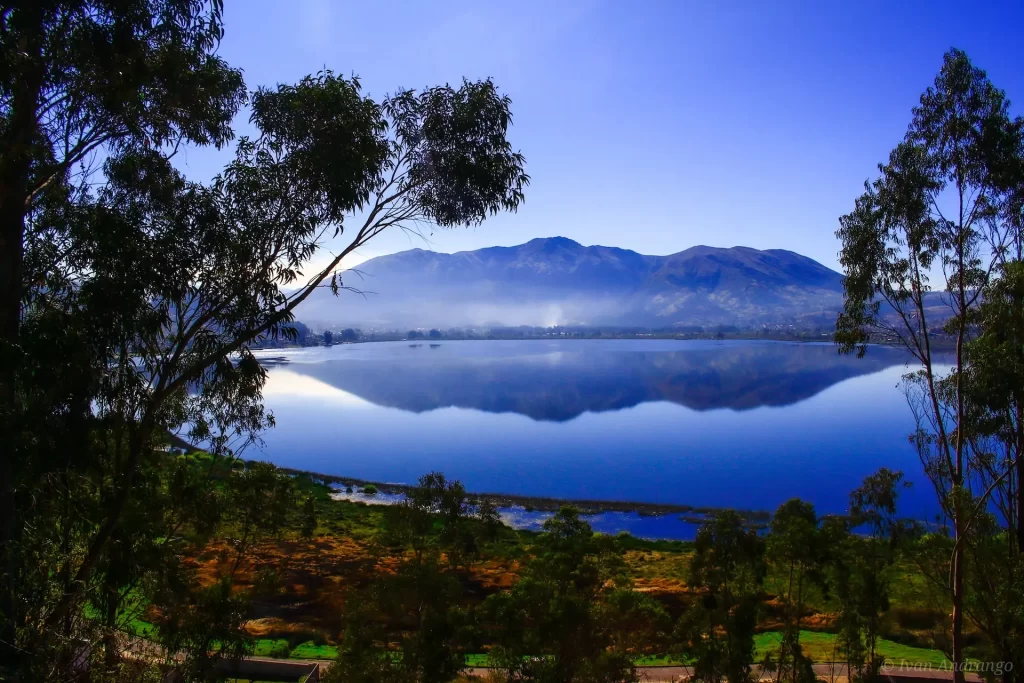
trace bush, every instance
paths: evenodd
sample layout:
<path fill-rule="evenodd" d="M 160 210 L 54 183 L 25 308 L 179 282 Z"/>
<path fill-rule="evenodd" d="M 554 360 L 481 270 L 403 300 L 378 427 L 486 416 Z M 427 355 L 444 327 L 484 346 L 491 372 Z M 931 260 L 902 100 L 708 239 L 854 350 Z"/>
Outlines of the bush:
<path fill-rule="evenodd" d="M 302 647 L 308 649 L 323 646 L 327 644 L 326 637 L 321 633 L 315 630 L 299 629 L 289 633 L 287 637 L 287 642 L 290 648 L 290 655 L 297 655 L 296 650 Z"/>
<path fill-rule="evenodd" d="M 286 659 L 290 657 L 291 652 L 291 648 L 287 640 L 282 639 L 274 643 L 270 650 L 269 655 L 271 658 Z"/>
<path fill-rule="evenodd" d="M 377 485 L 372 484 L 368 484 L 363 487 L 362 492 L 367 495 L 375 495 L 378 491 Z"/>

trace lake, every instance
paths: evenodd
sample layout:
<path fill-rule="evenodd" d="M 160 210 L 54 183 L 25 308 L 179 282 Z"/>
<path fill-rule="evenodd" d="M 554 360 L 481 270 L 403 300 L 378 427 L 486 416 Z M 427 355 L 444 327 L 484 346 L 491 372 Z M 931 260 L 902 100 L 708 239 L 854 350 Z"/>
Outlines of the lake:
<path fill-rule="evenodd" d="M 414 483 L 421 474 L 436 470 L 461 481 L 469 491 L 597 500 L 611 500 L 770 510 L 793 496 L 813 502 L 820 512 L 844 512 L 850 490 L 880 466 L 903 470 L 915 486 L 902 495 L 902 514 L 925 519 L 935 512 L 934 496 L 908 438 L 915 425 L 898 385 L 909 356 L 892 348 L 872 347 L 864 359 L 839 355 L 833 345 L 760 341 L 609 340 L 534 340 L 526 341 L 427 341 L 352 344 L 259 352 L 269 370 L 265 399 L 278 424 L 264 435 L 264 445 L 244 454 L 288 467 L 382 482 Z M 595 528 L 664 537 L 688 537 L 693 529 L 676 529 L 678 521 L 608 513 L 595 518 Z M 540 519 L 519 512 L 518 524 L 535 526 Z"/>

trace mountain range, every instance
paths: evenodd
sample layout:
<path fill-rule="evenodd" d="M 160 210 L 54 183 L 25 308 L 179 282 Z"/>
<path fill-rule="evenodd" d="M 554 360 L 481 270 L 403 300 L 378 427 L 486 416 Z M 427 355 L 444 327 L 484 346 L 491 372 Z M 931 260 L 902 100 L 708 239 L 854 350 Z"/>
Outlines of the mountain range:
<path fill-rule="evenodd" d="M 800 327 L 831 326 L 842 303 L 842 275 L 807 257 L 787 250 L 760 250 L 744 247 L 720 248 L 697 246 L 666 256 L 643 255 L 630 250 L 601 246 L 584 246 L 566 237 L 538 238 L 514 247 L 494 247 L 450 254 L 414 249 L 368 260 L 344 277 L 344 284 L 362 290 L 364 297 L 345 292 L 337 298 L 327 289 L 318 290 L 297 309 L 298 318 L 310 324 L 380 328 L 524 325 L 638 326 L 656 328 L 679 328 L 730 325 L 750 327 L 767 324 L 790 324 Z"/>

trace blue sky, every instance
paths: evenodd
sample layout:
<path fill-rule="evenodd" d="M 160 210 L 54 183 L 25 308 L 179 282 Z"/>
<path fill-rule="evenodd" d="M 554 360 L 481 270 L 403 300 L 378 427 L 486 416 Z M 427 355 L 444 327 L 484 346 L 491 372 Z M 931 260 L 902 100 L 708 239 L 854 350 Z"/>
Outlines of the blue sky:
<path fill-rule="evenodd" d="M 362 249 L 359 260 L 416 246 L 447 252 L 521 243 L 535 237 L 562 235 L 586 244 L 618 246 L 649 254 L 669 254 L 697 244 L 792 249 L 837 269 L 836 223 L 906 129 L 912 107 L 940 68 L 943 53 L 952 46 L 962 48 L 1014 102 L 1011 112 L 1024 115 L 1024 2 L 837 2 L 543 1 L 353 2 L 338 0 L 226 0 L 223 57 L 244 70 L 248 87 L 294 81 L 323 67 L 360 76 L 367 92 L 377 97 L 398 89 L 490 77 L 513 99 L 513 143 L 525 154 L 532 183 L 520 212 L 495 218 L 476 228 L 435 231 L 425 242 L 396 230 Z M 179 165 L 196 178 L 208 178 L 226 161 L 228 152 L 187 150 Z M 245 133 L 247 114 L 239 118 L 235 130 Z"/>

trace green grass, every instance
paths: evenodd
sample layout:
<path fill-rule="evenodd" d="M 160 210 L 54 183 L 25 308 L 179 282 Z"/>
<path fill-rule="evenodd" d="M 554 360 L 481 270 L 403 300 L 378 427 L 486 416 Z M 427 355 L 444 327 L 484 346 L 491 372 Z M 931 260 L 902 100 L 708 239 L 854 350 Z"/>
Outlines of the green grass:
<path fill-rule="evenodd" d="M 128 621 L 127 628 L 133 635 L 142 638 L 149 639 L 155 635 L 156 630 L 156 626 L 137 617 L 133 617 Z"/>
<path fill-rule="evenodd" d="M 133 590 L 128 595 L 125 601 L 126 606 L 122 606 L 118 613 L 116 621 L 116 627 L 131 635 L 149 639 L 155 635 L 156 626 L 144 620 L 140 616 L 146 603 L 138 592 Z M 86 604 L 83 609 L 84 616 L 88 619 L 97 621 L 101 620 L 101 615 L 98 609 L 92 604 Z"/>
<path fill-rule="evenodd" d="M 330 488 L 304 475 L 296 475 L 294 480 L 301 493 L 317 499 L 318 533 L 341 534 L 364 540 L 376 537 L 383 527 L 385 508 L 358 502 L 332 500 Z M 640 551 L 634 569 L 637 574 L 654 578 L 659 576 L 684 578 L 692 549 L 692 543 L 675 541 L 649 541 L 620 533 L 615 540 L 622 550 Z M 893 607 L 914 610 L 934 600 L 933 590 L 916 566 L 904 559 L 893 568 Z M 256 641 L 254 654 L 260 656 L 286 656 L 293 659 L 332 660 L 337 657 L 337 647 L 308 641 L 289 649 L 287 640 L 260 639 Z M 947 661 L 942 651 L 902 644 L 882 638 L 877 645 L 878 654 L 896 662 L 940 665 Z M 503 528 L 496 538 L 486 545 L 487 556 L 509 558 L 522 556 L 536 539 L 536 533 Z M 828 662 L 838 657 L 835 634 L 801 630 L 801 643 L 806 654 L 815 662 Z M 756 661 L 760 661 L 767 653 L 777 651 L 781 638 L 780 632 L 764 632 L 755 637 Z M 808 585 L 804 597 L 809 605 L 828 610 L 828 603 L 814 585 Z M 662 656 L 637 659 L 636 664 L 642 666 L 665 666 L 681 663 L 677 658 Z M 467 667 L 486 667 L 491 665 L 487 654 L 468 654 L 466 660 Z M 783 572 L 777 569 L 769 574 L 767 586 L 772 593 L 782 589 Z M 650 551 L 661 553 L 657 558 Z"/>
<path fill-rule="evenodd" d="M 881 656 L 899 662 L 940 665 L 948 661 L 944 654 L 938 650 L 909 646 L 884 639 L 880 639 L 877 646 L 877 651 Z M 828 662 L 841 657 L 836 646 L 836 634 L 801 630 L 800 641 L 805 654 L 815 662 Z M 755 660 L 759 661 L 770 652 L 777 652 L 782 635 L 780 632 L 765 632 L 755 636 Z"/>
<path fill-rule="evenodd" d="M 484 654 L 467 654 L 465 657 L 466 667 L 490 667 L 490 661 L 488 655 Z"/>
<path fill-rule="evenodd" d="M 333 660 L 337 658 L 338 652 L 335 646 L 323 644 L 319 645 L 312 641 L 308 641 L 297 645 L 293 648 L 288 649 L 288 641 L 284 639 L 259 639 L 254 642 L 253 656 L 266 657 L 285 659 L 281 654 L 285 651 L 289 652 L 287 658 L 292 659 L 304 659 Z"/>
<path fill-rule="evenodd" d="M 348 536 L 358 541 L 367 541 L 373 539 L 381 529 L 385 511 L 379 506 L 345 500 L 336 501 L 331 498 L 333 491 L 329 486 L 313 480 L 309 475 L 301 474 L 293 476 L 293 481 L 299 493 L 300 500 L 310 495 L 315 499 L 318 522 L 316 535 L 337 535 Z"/>
<path fill-rule="evenodd" d="M 688 553 L 693 551 L 693 541 L 666 540 L 654 540 L 644 539 L 633 536 L 627 532 L 620 532 L 614 536 L 619 547 L 624 551 L 635 550 L 657 551 L 667 553 Z"/>
<path fill-rule="evenodd" d="M 937 650 L 907 646 L 881 638 L 876 649 L 880 655 L 897 663 L 926 664 L 938 666 L 948 662 L 944 654 Z M 840 656 L 835 648 L 836 634 L 801 630 L 800 640 L 805 653 L 814 661 L 820 663 L 832 661 Z M 331 660 L 336 659 L 338 652 L 336 646 L 320 645 L 307 641 L 290 650 L 289 659 L 308 659 Z M 760 661 L 767 653 L 777 653 L 782 634 L 776 631 L 760 633 L 755 636 L 755 661 Z M 287 648 L 287 640 L 261 639 L 256 641 L 253 655 L 272 658 L 275 649 Z M 634 663 L 639 666 L 669 666 L 683 663 L 677 658 L 667 656 L 638 658 Z M 490 661 L 486 654 L 466 654 L 466 667 L 490 667 Z"/>
<path fill-rule="evenodd" d="M 338 649 L 334 646 L 324 644 L 318 645 L 311 641 L 299 644 L 291 652 L 291 658 L 296 659 L 309 659 L 332 660 L 336 659 L 338 654 Z"/>
<path fill-rule="evenodd" d="M 670 666 L 677 666 L 686 662 L 676 657 L 668 656 L 648 656 L 646 657 L 637 658 L 633 663 L 637 666 L 647 667 Z"/>
<path fill-rule="evenodd" d="M 290 657 L 290 645 L 286 639 L 258 639 L 254 641 L 254 646 L 252 652 L 253 656 L 285 659 Z"/>

